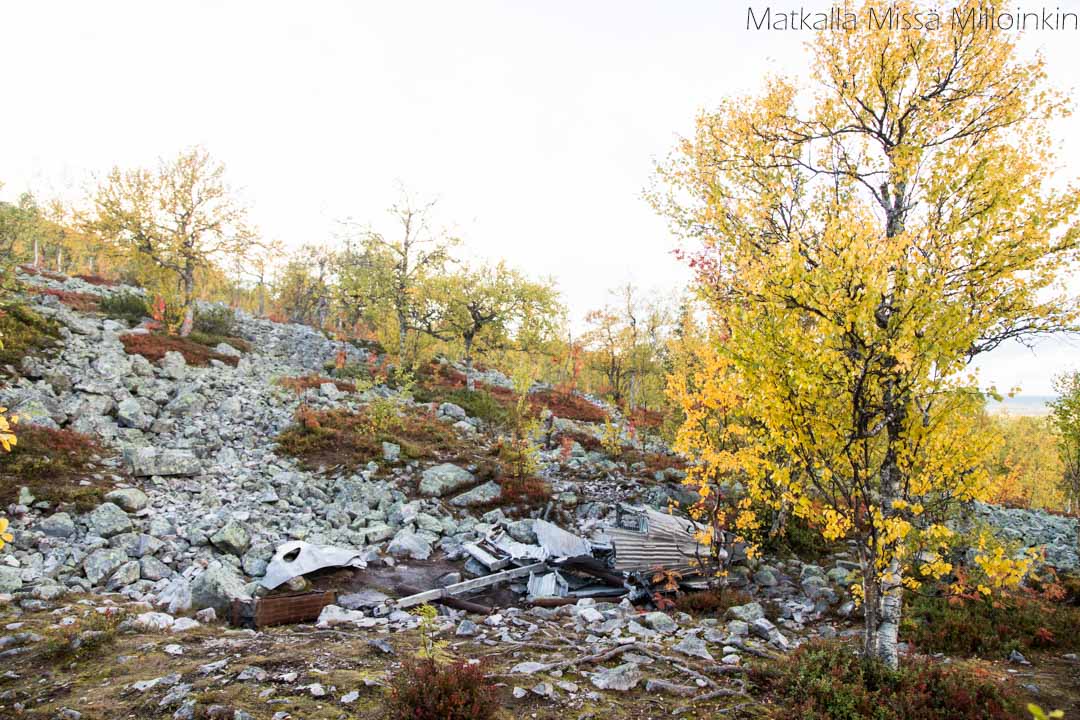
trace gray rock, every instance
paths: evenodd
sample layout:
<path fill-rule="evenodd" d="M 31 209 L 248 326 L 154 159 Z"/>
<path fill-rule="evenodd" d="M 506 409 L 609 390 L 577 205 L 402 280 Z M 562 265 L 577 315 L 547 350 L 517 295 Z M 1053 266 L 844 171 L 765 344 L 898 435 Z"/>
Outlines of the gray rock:
<path fill-rule="evenodd" d="M 91 532 L 103 538 L 108 538 L 129 531 L 132 526 L 130 518 L 119 506 L 111 502 L 104 502 L 91 512 L 87 518 Z"/>
<path fill-rule="evenodd" d="M 160 362 L 162 370 L 166 376 L 175 380 L 181 380 L 185 378 L 187 374 L 187 364 L 182 354 L 175 351 L 168 351 Z"/>
<path fill-rule="evenodd" d="M 114 503 L 127 512 L 137 512 L 148 506 L 148 497 L 144 492 L 136 488 L 125 488 L 111 491 L 105 495 L 105 500 Z"/>
<path fill-rule="evenodd" d="M 401 448 L 397 444 L 384 441 L 382 444 L 383 460 L 389 463 L 395 463 L 399 460 Z"/>
<path fill-rule="evenodd" d="M 731 619 L 740 620 L 749 624 L 758 619 L 764 617 L 764 609 L 758 602 L 752 602 L 747 604 L 739 606 L 731 606 L 726 612 L 725 617 Z"/>
<path fill-rule="evenodd" d="M 664 634 L 670 634 L 675 633 L 678 629 L 678 625 L 668 614 L 661 612 L 651 612 L 642 617 L 642 622 L 651 629 Z"/>
<path fill-rule="evenodd" d="M 701 658 L 711 662 L 715 660 L 708 650 L 705 641 L 697 635 L 687 635 L 678 643 L 673 647 L 676 651 L 689 656 Z"/>
<path fill-rule="evenodd" d="M 400 558 L 409 558 L 415 560 L 426 560 L 431 555 L 432 546 L 425 538 L 408 529 L 403 529 L 396 534 L 386 550 L 390 555 Z"/>
<path fill-rule="evenodd" d="M 501 489 L 500 485 L 493 481 L 489 481 L 451 499 L 450 504 L 456 507 L 466 507 L 490 503 L 498 500 L 501 494 Z"/>
<path fill-rule="evenodd" d="M 134 428 L 140 430 L 148 430 L 153 423 L 153 418 L 146 414 L 138 401 L 134 398 L 127 398 L 116 405 L 116 417 L 122 427 Z"/>
<path fill-rule="evenodd" d="M 420 493 L 425 496 L 432 497 L 441 497 L 452 492 L 475 482 L 475 477 L 465 469 L 449 463 L 445 463 L 428 468 L 423 472 L 419 487 Z"/>
<path fill-rule="evenodd" d="M 69 514 L 65 512 L 57 512 L 39 522 L 36 528 L 49 537 L 66 538 L 73 536 L 76 532 L 76 528 L 74 522 Z"/>
<path fill-rule="evenodd" d="M 444 402 L 438 407 L 438 415 L 444 417 L 459 421 L 467 418 L 467 414 L 465 410 L 454 403 Z"/>
<path fill-rule="evenodd" d="M 89 554 L 83 561 L 83 568 L 86 576 L 92 585 L 98 585 L 129 560 L 128 556 L 123 550 L 115 548 L 101 548 Z"/>
<path fill-rule="evenodd" d="M 172 576 L 173 572 L 170 568 L 155 557 L 149 556 L 141 558 L 139 562 L 141 578 L 147 580 L 155 582 Z"/>
<path fill-rule="evenodd" d="M 0 564 L 0 593 L 12 593 L 22 588 L 23 583 L 19 569 Z"/>
<path fill-rule="evenodd" d="M 231 520 L 210 538 L 211 543 L 222 551 L 239 557 L 243 555 L 250 545 L 250 537 L 245 528 L 235 520 Z"/>
<path fill-rule="evenodd" d="M 191 583 L 191 607 L 196 609 L 213 608 L 217 614 L 227 614 L 229 608 L 233 599 L 247 597 L 243 581 L 232 570 L 220 565 L 209 567 Z"/>
<path fill-rule="evenodd" d="M 633 663 L 625 663 L 613 668 L 606 668 L 594 673 L 591 679 L 594 686 L 602 690 L 610 690 L 622 692 L 629 691 L 638 685 L 642 679 L 642 674 L 638 665 Z"/>
<path fill-rule="evenodd" d="M 201 465 L 198 459 L 189 451 L 170 449 L 161 450 L 151 447 L 125 448 L 124 457 L 132 474 L 138 477 L 157 476 L 191 476 L 198 475 L 201 471 Z"/>

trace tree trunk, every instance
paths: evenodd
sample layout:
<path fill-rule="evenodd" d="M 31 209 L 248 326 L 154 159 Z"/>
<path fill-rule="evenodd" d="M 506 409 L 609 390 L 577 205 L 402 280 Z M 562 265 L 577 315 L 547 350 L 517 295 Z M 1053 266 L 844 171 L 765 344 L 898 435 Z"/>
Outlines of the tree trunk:
<path fill-rule="evenodd" d="M 183 306 L 184 312 L 183 321 L 180 328 L 180 336 L 185 337 L 189 336 L 193 329 L 194 321 L 195 302 L 194 281 L 194 275 L 193 271 L 189 269 L 184 275 L 183 280 Z"/>
<path fill-rule="evenodd" d="M 35 236 L 33 243 L 33 268 L 40 268 L 40 243 L 39 238 Z"/>
<path fill-rule="evenodd" d="M 464 338 L 464 357 L 466 369 L 466 388 L 470 391 L 475 391 L 475 381 L 473 375 L 473 364 L 471 352 L 473 337 L 467 334 Z"/>
<path fill-rule="evenodd" d="M 405 315 L 403 311 L 399 309 L 397 313 L 398 317 L 398 335 L 399 365 L 403 371 L 410 370 L 411 368 L 410 364 L 407 360 L 408 351 L 407 346 L 407 331 L 408 329 Z"/>

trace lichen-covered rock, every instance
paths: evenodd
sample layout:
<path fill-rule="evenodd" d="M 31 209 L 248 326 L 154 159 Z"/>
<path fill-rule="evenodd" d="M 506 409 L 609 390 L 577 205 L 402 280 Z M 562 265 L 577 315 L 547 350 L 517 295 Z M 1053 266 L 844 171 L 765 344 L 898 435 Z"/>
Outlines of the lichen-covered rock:
<path fill-rule="evenodd" d="M 244 584 L 240 577 L 227 568 L 219 564 L 210 567 L 192 581 L 190 588 L 191 607 L 197 610 L 205 608 L 213 608 L 216 613 L 223 615 L 227 614 L 233 599 L 247 597 Z"/>
<path fill-rule="evenodd" d="M 101 548 L 89 554 L 83 561 L 83 568 L 86 576 L 92 585 L 98 585 L 108 578 L 130 559 L 123 550 L 116 548 Z"/>
<path fill-rule="evenodd" d="M 193 476 L 201 473 L 201 464 L 192 452 L 178 449 L 160 449 L 153 447 L 139 447 L 125 449 L 124 458 L 132 475 L 139 477 L 160 476 Z"/>
<path fill-rule="evenodd" d="M 475 505 L 484 505 L 498 500 L 501 494 L 501 487 L 493 481 L 489 481 L 485 483 L 457 496 L 450 500 L 450 504 L 456 507 L 467 507 Z"/>
<path fill-rule="evenodd" d="M 105 500 L 114 503 L 127 512 L 137 512 L 147 506 L 148 502 L 148 497 L 144 492 L 136 488 L 124 488 L 111 491 L 105 495 Z"/>
<path fill-rule="evenodd" d="M 239 557 L 243 555 L 250 545 L 250 536 L 244 527 L 235 520 L 231 520 L 210 538 L 211 543 L 222 551 Z"/>
<path fill-rule="evenodd" d="M 473 474 L 462 468 L 450 463 L 445 463 L 428 468 L 423 472 L 419 486 L 420 494 L 429 497 L 441 497 L 461 488 L 473 484 L 476 480 Z"/>
<path fill-rule="evenodd" d="M 128 531 L 132 528 L 132 522 L 128 515 L 117 505 L 111 502 L 104 502 L 92 511 L 87 518 L 91 532 L 103 538 L 109 538 Z"/>

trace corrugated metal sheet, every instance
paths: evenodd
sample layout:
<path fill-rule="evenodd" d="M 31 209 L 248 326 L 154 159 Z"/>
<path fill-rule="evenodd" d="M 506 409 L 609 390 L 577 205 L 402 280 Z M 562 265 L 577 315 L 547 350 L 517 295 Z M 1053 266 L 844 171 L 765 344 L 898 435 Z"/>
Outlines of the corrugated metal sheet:
<path fill-rule="evenodd" d="M 697 541 L 695 535 L 704 528 L 691 521 L 647 508 L 638 508 L 622 505 L 618 509 L 618 526 L 606 530 L 614 548 L 614 568 L 623 572 L 647 571 L 658 567 L 686 573 L 696 571 L 698 564 L 697 558 L 706 559 L 710 549 Z"/>

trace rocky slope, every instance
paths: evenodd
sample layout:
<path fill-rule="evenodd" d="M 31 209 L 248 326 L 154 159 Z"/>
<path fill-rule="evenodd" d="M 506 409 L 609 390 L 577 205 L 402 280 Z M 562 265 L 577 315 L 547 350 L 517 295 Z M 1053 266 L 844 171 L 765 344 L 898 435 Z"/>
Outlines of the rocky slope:
<path fill-rule="evenodd" d="M 476 477 L 477 467 L 404 459 L 395 445 L 384 446 L 385 463 L 354 472 L 306 470 L 275 452 L 274 438 L 291 423 L 300 403 L 322 409 L 358 407 L 376 397 L 393 397 L 405 407 L 413 401 L 381 385 L 360 394 L 343 393 L 330 383 L 297 395 L 274 381 L 319 370 L 343 348 L 312 329 L 239 315 L 235 332 L 252 346 L 246 354 L 224 344 L 215 351 L 236 359 L 236 365 L 212 359 L 206 368 L 188 366 L 177 352 L 156 363 L 126 352 L 120 337 L 133 330 L 123 322 L 69 309 L 54 295 L 37 293 L 27 296 L 35 311 L 60 323 L 63 345 L 54 353 L 26 358 L 18 378 L 0 391 L 0 400 L 28 424 L 76 430 L 99 438 L 118 453 L 103 462 L 111 471 L 87 480 L 108 489 L 103 502 L 86 513 L 52 506 L 24 492 L 8 510 L 16 539 L 0 556 L 0 605 L 14 614 L 9 636 L 0 637 L 0 656 L 25 654 L 64 623 L 77 627 L 106 607 L 127 607 L 126 631 L 164 637 L 194 633 L 204 649 L 224 628 L 204 625 L 223 614 L 232 598 L 264 593 L 258 584 L 277 546 L 294 539 L 351 550 L 372 568 L 455 562 L 466 576 L 487 571 L 465 562 L 464 544 L 478 540 L 500 522 L 521 542 L 531 541 L 530 519 L 508 522 L 501 510 L 473 511 L 469 504 L 498 496 L 499 486 Z M 643 649 L 615 667 L 585 675 L 589 688 L 567 680 L 554 687 L 550 668 L 538 659 L 507 668 L 523 697 L 597 702 L 597 692 L 623 692 L 653 678 L 659 688 L 679 680 L 684 696 L 709 683 L 649 668 L 650 653 L 718 660 L 735 667 L 747 656 L 787 650 L 807 637 L 859 632 L 847 619 L 854 607 L 844 586 L 855 563 L 842 552 L 820 564 L 775 560 L 736 568 L 732 584 L 750 591 L 759 601 L 732 608 L 723 619 L 697 621 L 687 615 L 640 614 L 632 605 L 584 601 L 564 609 L 512 609 L 480 621 L 446 609 L 441 620 L 445 634 L 476 647 L 605 649 L 638 642 Z M 553 483 L 556 513 L 581 536 L 600 537 L 617 501 L 629 499 L 661 505 L 681 491 L 675 468 L 647 471 L 575 445 L 541 454 L 542 473 Z M 255 682 L 267 696 L 302 693 L 342 703 L 360 689 L 270 679 L 269 673 L 228 660 L 187 667 L 184 646 L 155 639 L 148 650 L 174 659 L 178 670 L 149 677 L 130 677 L 121 694 L 153 697 L 161 712 L 193 718 L 198 688 L 214 683 Z M 1056 564 L 1076 567 L 1076 522 L 1043 514 L 991 509 L 982 512 L 1017 538 L 1048 543 Z M 370 599 L 360 593 L 322 617 L 320 627 L 368 631 L 373 639 L 415 628 L 416 618 L 402 611 L 376 617 Z M 438 418 L 471 442 L 487 443 L 489 427 L 448 403 L 438 408 Z M 27 279 L 46 289 L 99 295 L 131 291 L 38 277 Z M 8 701 L 26 710 L 35 693 L 11 677 L 13 686 L 0 694 L 0 711 Z M 595 434 L 598 428 L 555 418 L 555 431 Z M 65 708 L 79 714 L 74 705 L 48 701 L 49 712 Z M 507 381 L 495 372 L 482 378 L 494 386 Z M 230 636 L 233 645 L 266 635 Z"/>

